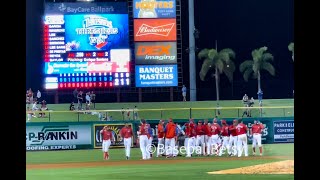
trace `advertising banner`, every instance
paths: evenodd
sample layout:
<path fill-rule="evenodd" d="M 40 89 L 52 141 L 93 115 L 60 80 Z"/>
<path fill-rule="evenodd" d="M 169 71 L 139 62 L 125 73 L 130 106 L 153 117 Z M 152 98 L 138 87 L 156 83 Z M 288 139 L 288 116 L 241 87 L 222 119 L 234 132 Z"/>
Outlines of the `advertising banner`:
<path fill-rule="evenodd" d="M 40 125 L 38 126 L 26 126 L 26 150 L 29 151 L 52 150 L 68 150 L 86 148 L 91 148 L 92 144 L 91 133 L 91 125 Z"/>
<path fill-rule="evenodd" d="M 176 1 L 174 0 L 134 0 L 133 2 L 133 6 L 134 18 L 175 18 L 176 16 Z"/>
<path fill-rule="evenodd" d="M 124 147 L 124 143 L 122 138 L 120 134 L 120 130 L 125 126 L 125 124 L 94 124 L 93 126 L 94 148 L 102 148 L 102 137 L 100 133 L 100 132 L 103 128 L 106 125 L 108 125 L 112 131 L 113 136 L 114 144 L 111 144 L 110 147 Z M 132 147 L 133 145 L 134 139 L 132 139 Z M 132 127 L 133 127 L 132 124 L 128 124 Z"/>
<path fill-rule="evenodd" d="M 135 44 L 135 63 L 140 65 L 161 64 L 176 64 L 177 62 L 177 46 L 176 42 L 138 42 L 136 43 Z"/>
<path fill-rule="evenodd" d="M 134 41 L 176 41 L 177 39 L 177 35 L 176 30 L 177 32 L 176 25 L 176 19 L 134 19 Z"/>
<path fill-rule="evenodd" d="M 294 120 L 275 120 L 274 122 L 273 120 L 274 134 L 274 142 L 281 143 L 279 142 L 283 143 L 294 142 Z"/>
<path fill-rule="evenodd" d="M 136 66 L 135 67 L 135 81 L 136 87 L 168 87 L 177 86 L 178 84 L 178 80 L 177 65 L 138 65 Z"/>

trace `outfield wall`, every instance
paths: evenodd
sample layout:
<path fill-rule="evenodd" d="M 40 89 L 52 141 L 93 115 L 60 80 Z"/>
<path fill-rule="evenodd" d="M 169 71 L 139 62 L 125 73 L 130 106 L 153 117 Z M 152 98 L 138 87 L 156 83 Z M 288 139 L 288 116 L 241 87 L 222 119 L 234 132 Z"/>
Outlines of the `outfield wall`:
<path fill-rule="evenodd" d="M 110 146 L 114 148 L 119 147 L 123 147 L 123 142 L 119 133 L 121 129 L 126 121 L 97 121 L 93 122 L 38 122 L 26 123 L 26 151 L 60 150 L 89 149 L 101 148 L 102 141 L 99 132 L 104 125 L 110 125 L 115 138 L 115 143 Z M 266 126 L 262 133 L 262 144 L 283 143 L 294 143 L 294 117 L 280 117 L 278 118 L 275 117 L 271 118 L 262 118 L 258 120 Z M 157 125 L 160 120 L 147 120 L 150 124 L 153 130 L 154 142 L 157 142 Z M 135 146 L 136 138 L 136 134 L 140 121 L 131 121 L 127 123 L 131 124 L 135 133 L 134 138 L 132 142 L 132 146 Z M 243 118 L 245 124 L 250 128 L 251 128 L 253 122 L 257 118 Z M 189 120 L 187 119 L 178 119 L 173 121 L 181 126 Z M 232 124 L 233 118 L 225 118 L 228 124 Z M 250 145 L 252 142 L 252 138 L 248 138 Z M 195 119 L 196 122 L 198 119 Z"/>

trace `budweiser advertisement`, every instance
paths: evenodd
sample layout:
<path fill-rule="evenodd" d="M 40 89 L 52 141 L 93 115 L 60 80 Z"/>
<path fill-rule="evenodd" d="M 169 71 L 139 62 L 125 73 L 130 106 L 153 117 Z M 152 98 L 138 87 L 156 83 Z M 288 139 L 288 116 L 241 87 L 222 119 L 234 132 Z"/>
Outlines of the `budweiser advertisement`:
<path fill-rule="evenodd" d="M 177 46 L 176 42 L 136 42 L 135 45 L 135 63 L 141 65 L 146 64 L 144 65 L 157 64 L 176 64 L 177 62 Z"/>
<path fill-rule="evenodd" d="M 134 19 L 134 41 L 176 41 L 176 35 L 177 37 L 176 30 L 176 19 Z"/>

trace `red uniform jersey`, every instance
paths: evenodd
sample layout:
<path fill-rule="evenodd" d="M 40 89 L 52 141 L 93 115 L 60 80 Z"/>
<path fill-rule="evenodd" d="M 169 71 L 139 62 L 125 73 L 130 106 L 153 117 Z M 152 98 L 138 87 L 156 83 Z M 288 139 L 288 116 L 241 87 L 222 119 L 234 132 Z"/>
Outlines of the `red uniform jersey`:
<path fill-rule="evenodd" d="M 164 138 L 164 128 L 162 124 L 158 124 L 158 128 L 157 126 L 158 132 L 158 138 Z"/>
<path fill-rule="evenodd" d="M 112 132 L 109 130 L 101 130 L 100 133 L 102 134 L 103 140 L 110 140 L 112 136 Z"/>
<path fill-rule="evenodd" d="M 120 130 L 122 131 L 120 132 L 122 137 L 125 138 L 129 138 L 133 136 L 132 128 L 130 127 L 124 127 Z"/>
<path fill-rule="evenodd" d="M 223 125 L 221 129 L 221 135 L 224 136 L 229 136 L 229 126 L 227 125 Z"/>
<path fill-rule="evenodd" d="M 221 129 L 220 125 L 216 123 L 215 123 L 211 125 L 211 131 L 212 135 L 218 135 L 220 133 Z"/>
<path fill-rule="evenodd" d="M 190 129 L 189 124 L 186 124 L 185 127 L 185 133 L 186 137 L 190 137 Z"/>
<path fill-rule="evenodd" d="M 237 136 L 236 126 L 232 125 L 230 125 L 229 128 L 230 135 L 235 136 Z"/>
<path fill-rule="evenodd" d="M 236 130 L 238 136 L 239 135 L 240 135 L 248 133 L 247 132 L 247 126 L 245 124 L 241 123 L 236 126 L 237 132 Z"/>
<path fill-rule="evenodd" d="M 174 138 L 176 135 L 176 126 L 173 122 L 169 122 L 166 126 L 166 130 L 165 137 L 168 138 Z"/>
<path fill-rule="evenodd" d="M 257 133 L 261 134 L 261 132 L 264 127 L 262 124 L 256 124 L 252 125 L 252 134 Z"/>
<path fill-rule="evenodd" d="M 196 135 L 196 129 L 194 128 L 196 128 L 194 123 L 189 123 L 190 132 L 190 136 L 188 137 L 195 137 Z"/>
<path fill-rule="evenodd" d="M 149 134 L 148 131 L 148 125 L 147 124 L 143 124 L 140 126 L 140 130 L 138 131 L 140 131 L 140 135 L 148 135 Z"/>
<path fill-rule="evenodd" d="M 211 136 L 211 129 L 209 125 L 208 124 L 204 124 L 204 129 L 205 135 L 210 136 Z"/>
<path fill-rule="evenodd" d="M 204 135 L 205 133 L 204 134 L 204 129 L 203 125 L 197 125 L 196 128 L 196 135 Z"/>

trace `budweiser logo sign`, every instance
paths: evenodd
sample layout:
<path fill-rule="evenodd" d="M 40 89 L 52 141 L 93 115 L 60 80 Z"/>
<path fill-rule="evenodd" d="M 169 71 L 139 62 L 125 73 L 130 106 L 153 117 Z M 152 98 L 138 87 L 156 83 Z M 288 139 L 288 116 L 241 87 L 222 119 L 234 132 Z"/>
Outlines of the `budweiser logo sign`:
<path fill-rule="evenodd" d="M 144 24 L 143 24 L 140 26 L 138 31 L 136 35 L 137 36 L 154 35 L 163 36 L 167 37 L 169 35 L 175 24 L 176 23 L 171 23 L 169 24 L 158 26 L 155 27 Z"/>

